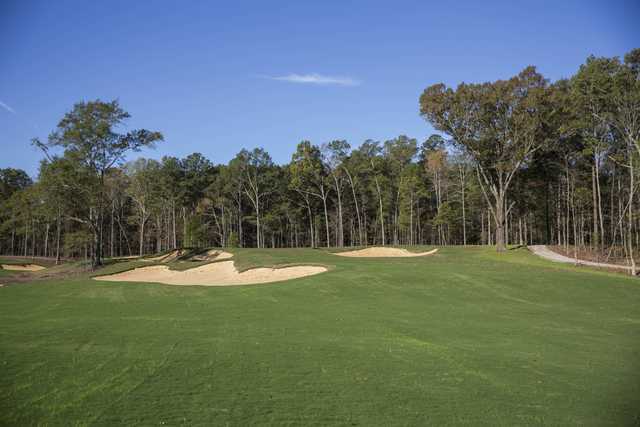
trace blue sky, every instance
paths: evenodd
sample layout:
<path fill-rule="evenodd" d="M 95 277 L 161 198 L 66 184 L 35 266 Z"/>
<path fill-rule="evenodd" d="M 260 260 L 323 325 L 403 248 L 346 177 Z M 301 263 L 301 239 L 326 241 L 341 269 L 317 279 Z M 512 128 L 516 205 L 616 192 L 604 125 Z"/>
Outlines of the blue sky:
<path fill-rule="evenodd" d="M 500 1 L 487 4 L 477 1 L 417 2 L 303 1 L 210 2 L 28 1 L 1 0 L 0 5 L 0 167 L 20 167 L 35 176 L 41 155 L 28 143 L 33 136 L 44 139 L 77 100 L 116 99 L 133 115 L 128 127 L 163 131 L 166 141 L 142 155 L 158 158 L 167 154 L 181 157 L 199 151 L 216 163 L 229 161 L 241 148 L 265 147 L 277 163 L 287 162 L 300 139 L 321 143 L 333 139 L 346 139 L 354 146 L 369 138 L 383 141 L 403 133 L 422 140 L 433 131 L 418 114 L 418 98 L 424 88 L 434 83 L 479 82 L 509 77 L 531 63 L 551 80 L 571 75 L 588 55 L 619 56 L 640 45 L 640 1 Z"/>

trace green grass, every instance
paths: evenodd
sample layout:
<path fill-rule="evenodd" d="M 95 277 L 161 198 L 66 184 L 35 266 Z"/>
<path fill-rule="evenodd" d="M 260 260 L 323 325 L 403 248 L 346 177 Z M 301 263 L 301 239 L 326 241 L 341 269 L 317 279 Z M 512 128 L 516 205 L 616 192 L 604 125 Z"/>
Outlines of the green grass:
<path fill-rule="evenodd" d="M 2 269 L 0 269 L 0 277 L 7 277 L 12 275 L 10 271 Z"/>
<path fill-rule="evenodd" d="M 550 263 L 517 249 L 501 256 L 486 248 L 444 248 L 435 256 L 422 258 L 362 259 L 337 257 L 322 250 L 235 250 L 239 267 L 319 262 L 332 268 L 328 273 L 288 282 L 238 287 L 182 287 L 153 284 L 101 282 L 82 277 L 64 281 L 45 281 L 0 288 L 0 425 L 136 424 L 149 425 L 429 425 L 637 425 L 640 421 L 640 281 L 624 276 Z M 115 272 L 138 264 L 120 263 L 107 267 Z"/>

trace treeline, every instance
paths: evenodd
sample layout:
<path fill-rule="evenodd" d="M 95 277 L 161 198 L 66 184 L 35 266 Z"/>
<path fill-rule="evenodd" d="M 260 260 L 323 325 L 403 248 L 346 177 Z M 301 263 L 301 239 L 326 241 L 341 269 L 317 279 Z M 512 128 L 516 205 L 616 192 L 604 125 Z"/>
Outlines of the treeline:
<path fill-rule="evenodd" d="M 441 133 L 422 141 L 402 135 L 387 141 L 366 140 L 355 148 L 342 139 L 320 144 L 300 141 L 288 164 L 276 165 L 264 149 L 242 150 L 227 164 L 215 164 L 197 152 L 184 158 L 164 157 L 160 161 L 142 158 L 122 164 L 126 154 L 162 141 L 162 134 L 143 129 L 118 134 L 129 116 L 117 102 L 81 102 L 66 114 L 46 142 L 32 141 L 45 154 L 35 183 L 22 170 L 0 169 L 1 224 L 0 253 L 28 256 L 87 257 L 97 266 L 103 258 L 160 252 L 181 247 L 226 246 L 251 247 L 336 247 L 356 245 L 489 244 L 503 250 L 507 244 L 554 243 L 575 251 L 588 249 L 604 257 L 624 257 L 635 266 L 634 255 L 639 242 L 635 168 L 640 150 L 640 49 L 635 49 L 623 59 L 590 57 L 571 78 L 550 82 L 530 66 L 511 79 L 479 84 L 459 84 L 455 89 L 439 84 L 428 87 L 420 97 L 420 114 Z"/>

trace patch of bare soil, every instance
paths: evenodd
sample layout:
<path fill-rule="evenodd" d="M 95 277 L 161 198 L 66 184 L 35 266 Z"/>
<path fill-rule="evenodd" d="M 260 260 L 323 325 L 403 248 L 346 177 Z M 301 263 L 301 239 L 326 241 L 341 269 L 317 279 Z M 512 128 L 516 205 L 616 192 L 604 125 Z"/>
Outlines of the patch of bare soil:
<path fill-rule="evenodd" d="M 154 266 L 144 267 L 112 275 L 94 277 L 95 280 L 108 281 L 147 282 L 154 282 L 172 285 L 224 286 L 259 284 L 289 280 L 313 275 L 328 271 L 325 267 L 317 266 L 298 266 L 278 268 L 256 268 L 240 272 L 235 267 L 233 261 L 222 261 L 182 271 L 171 270 L 166 266 Z"/>
<path fill-rule="evenodd" d="M 43 270 L 46 268 L 44 267 L 39 265 L 33 264 L 3 264 L 1 265 L 2 269 L 10 271 L 38 271 Z"/>
<path fill-rule="evenodd" d="M 411 252 L 406 249 L 386 247 L 372 247 L 359 250 L 343 252 L 336 252 L 335 255 L 347 257 L 416 257 L 432 255 L 436 253 L 439 249 L 435 249 L 425 252 L 418 253 L 414 252 Z"/>

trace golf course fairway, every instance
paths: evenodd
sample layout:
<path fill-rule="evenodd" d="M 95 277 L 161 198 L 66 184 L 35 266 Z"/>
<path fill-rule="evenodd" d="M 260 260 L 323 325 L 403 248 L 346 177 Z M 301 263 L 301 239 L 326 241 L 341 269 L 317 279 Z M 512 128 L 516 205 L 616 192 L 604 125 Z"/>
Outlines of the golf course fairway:
<path fill-rule="evenodd" d="M 0 425 L 323 425 L 637 425 L 640 421 L 640 279 L 545 261 L 520 248 L 498 255 L 492 248 L 441 248 L 433 256 L 398 258 L 347 258 L 316 249 L 232 249 L 237 268 L 282 265 L 325 265 L 326 273 L 283 282 L 227 287 L 175 286 L 154 283 L 102 282 L 87 276 L 6 285 L 0 288 Z M 126 262 L 106 267 L 100 274 L 114 273 L 142 263 Z"/>

